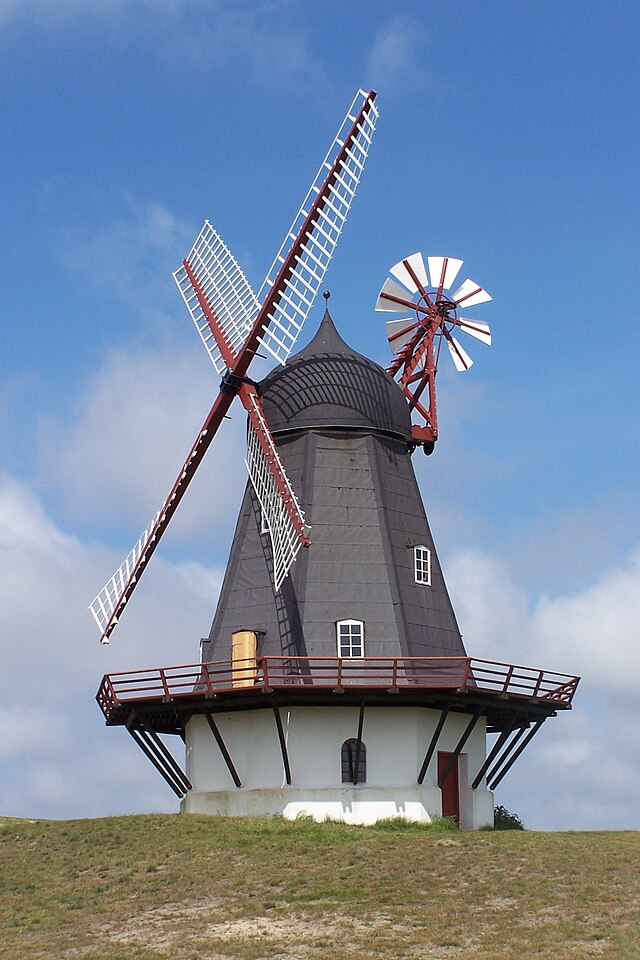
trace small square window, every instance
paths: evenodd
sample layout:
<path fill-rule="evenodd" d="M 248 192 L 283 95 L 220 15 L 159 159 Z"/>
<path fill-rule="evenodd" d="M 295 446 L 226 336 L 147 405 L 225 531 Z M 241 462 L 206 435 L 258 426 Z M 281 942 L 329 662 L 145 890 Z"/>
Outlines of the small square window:
<path fill-rule="evenodd" d="M 346 658 L 358 658 L 364 656 L 364 624 L 362 621 L 350 620 L 337 621 L 336 627 L 337 631 L 337 642 L 338 656 Z"/>
<path fill-rule="evenodd" d="M 423 545 L 418 545 L 414 547 L 414 574 L 416 583 L 426 585 L 431 585 L 431 552 L 429 548 Z"/>

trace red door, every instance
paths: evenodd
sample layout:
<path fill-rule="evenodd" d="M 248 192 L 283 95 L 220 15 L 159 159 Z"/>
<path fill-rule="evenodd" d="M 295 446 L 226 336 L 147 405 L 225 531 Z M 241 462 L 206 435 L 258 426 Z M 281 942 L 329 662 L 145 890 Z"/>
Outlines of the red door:
<path fill-rule="evenodd" d="M 459 827 L 460 813 L 458 760 L 457 758 L 441 787 L 442 799 L 442 817 L 452 817 Z M 439 782 L 451 759 L 452 753 L 438 752 L 438 780 Z"/>

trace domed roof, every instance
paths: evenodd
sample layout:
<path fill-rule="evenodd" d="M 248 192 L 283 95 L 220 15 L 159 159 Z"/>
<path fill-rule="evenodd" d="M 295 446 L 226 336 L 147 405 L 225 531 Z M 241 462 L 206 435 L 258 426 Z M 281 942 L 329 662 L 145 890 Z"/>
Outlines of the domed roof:
<path fill-rule="evenodd" d="M 315 428 L 353 428 L 379 431 L 411 440 L 411 422 L 408 406 L 403 393 L 394 381 L 379 365 L 354 351 L 340 337 L 327 310 L 314 338 L 303 350 L 289 359 L 285 366 L 275 370 L 260 383 L 259 391 L 267 420 L 273 434 Z"/>

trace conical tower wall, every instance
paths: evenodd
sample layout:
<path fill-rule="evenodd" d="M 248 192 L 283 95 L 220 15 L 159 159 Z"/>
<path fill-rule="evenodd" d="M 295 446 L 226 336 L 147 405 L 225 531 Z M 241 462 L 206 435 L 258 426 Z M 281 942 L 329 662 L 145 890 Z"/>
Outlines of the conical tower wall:
<path fill-rule="evenodd" d="M 243 628 L 258 632 L 258 655 L 330 657 L 337 656 L 337 623 L 348 619 L 364 623 L 364 657 L 466 656 L 410 459 L 410 417 L 401 391 L 380 367 L 352 350 L 338 335 L 327 312 L 315 339 L 288 366 L 267 377 L 261 386 L 264 408 L 285 466 L 311 527 L 312 546 L 300 553 L 278 594 L 272 585 L 269 535 L 263 531 L 261 511 L 249 484 L 245 492 L 222 589 L 209 638 L 203 645 L 204 660 L 228 660 L 232 633 Z M 415 547 L 430 559 L 429 583 L 415 581 Z"/>

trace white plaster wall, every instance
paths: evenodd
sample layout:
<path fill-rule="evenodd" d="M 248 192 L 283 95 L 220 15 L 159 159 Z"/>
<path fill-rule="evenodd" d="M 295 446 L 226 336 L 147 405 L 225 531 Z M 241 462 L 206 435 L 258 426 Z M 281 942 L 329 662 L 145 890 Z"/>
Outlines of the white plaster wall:
<path fill-rule="evenodd" d="M 293 782 L 287 786 L 274 718 L 270 708 L 213 716 L 243 784 L 237 789 L 204 717 L 196 716 L 187 725 L 187 774 L 194 788 L 181 804 L 184 811 L 243 816 L 250 813 L 279 814 L 292 818 L 303 812 L 320 820 L 329 817 L 356 823 L 370 823 L 385 817 L 402 816 L 412 820 L 428 820 L 441 814 L 441 793 L 437 785 L 437 756 L 433 757 L 421 787 L 416 778 L 439 717 L 440 711 L 406 707 L 391 708 L 375 707 L 365 709 L 362 738 L 367 750 L 367 783 L 355 785 L 341 783 L 340 748 L 345 739 L 357 736 L 359 711 L 357 707 L 297 707 L 281 710 Z M 462 829 L 473 829 L 493 822 L 493 798 L 483 784 L 474 792 L 469 785 L 485 758 L 485 725 L 482 717 L 465 745 L 459 764 Z M 437 744 L 440 751 L 453 751 L 469 720 L 468 715 L 450 713 Z"/>

